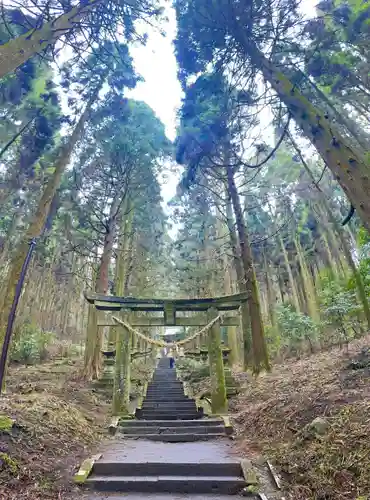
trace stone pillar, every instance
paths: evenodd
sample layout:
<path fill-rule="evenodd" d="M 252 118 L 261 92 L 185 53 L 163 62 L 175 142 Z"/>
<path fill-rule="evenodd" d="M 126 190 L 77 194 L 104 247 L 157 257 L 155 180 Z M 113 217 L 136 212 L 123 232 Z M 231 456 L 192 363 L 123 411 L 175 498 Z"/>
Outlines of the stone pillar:
<path fill-rule="evenodd" d="M 201 345 L 200 335 L 199 337 L 198 335 L 195 339 L 195 349 L 198 350 L 200 349 Z"/>
<path fill-rule="evenodd" d="M 211 384 L 211 400 L 212 412 L 215 414 L 223 414 L 227 413 L 227 400 L 224 369 L 221 341 L 220 321 L 218 321 L 209 329 L 208 336 L 208 348 Z M 218 316 L 218 311 L 214 308 L 208 309 L 208 322 Z"/>
<path fill-rule="evenodd" d="M 126 327 L 121 326 L 116 338 L 116 353 L 114 377 L 113 402 L 113 415 L 126 414 L 129 412 L 130 393 L 131 373 L 131 356 L 132 334 Z"/>

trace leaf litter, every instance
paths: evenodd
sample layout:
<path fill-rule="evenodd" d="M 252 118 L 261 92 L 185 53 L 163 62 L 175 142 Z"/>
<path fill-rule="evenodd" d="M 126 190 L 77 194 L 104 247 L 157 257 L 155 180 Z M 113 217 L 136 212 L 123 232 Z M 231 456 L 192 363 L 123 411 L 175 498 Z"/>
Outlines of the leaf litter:
<path fill-rule="evenodd" d="M 245 456 L 262 455 L 276 464 L 283 479 L 285 497 L 294 500 L 370 500 L 370 336 L 349 344 L 348 350 L 333 349 L 301 360 L 288 360 L 274 367 L 271 373 L 255 378 L 245 373 L 234 373 L 242 387 L 241 393 L 231 401 L 230 408 L 237 437 L 237 447 Z M 312 431 L 313 420 L 319 418 L 327 423 L 327 430 L 320 435 Z"/>
<path fill-rule="evenodd" d="M 81 495 L 71 480 L 81 461 L 93 451 L 102 438 L 109 410 L 109 402 L 80 377 L 81 369 L 80 361 L 60 360 L 37 366 L 22 366 L 10 368 L 7 392 L 0 400 L 0 415 L 13 421 L 11 428 L 2 428 L 0 418 L 0 500 L 53 500 L 77 498 Z"/>

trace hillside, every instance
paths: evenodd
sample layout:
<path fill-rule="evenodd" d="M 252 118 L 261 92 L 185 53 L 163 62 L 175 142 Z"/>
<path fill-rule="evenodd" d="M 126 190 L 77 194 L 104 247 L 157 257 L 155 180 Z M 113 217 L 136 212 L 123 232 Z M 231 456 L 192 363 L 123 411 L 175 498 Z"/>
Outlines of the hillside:
<path fill-rule="evenodd" d="M 80 377 L 81 361 L 64 359 L 33 366 L 11 366 L 7 393 L 0 401 L 0 476 L 0 500 L 42 500 L 71 499 L 79 495 L 71 479 L 76 468 L 102 438 L 110 406 L 105 399 Z"/>
<path fill-rule="evenodd" d="M 232 400 L 231 409 L 237 436 L 237 446 L 244 455 L 262 455 L 278 463 L 289 497 L 295 500 L 342 500 L 367 499 L 370 493 L 370 455 L 369 451 L 370 417 L 370 336 L 349 344 L 348 350 L 336 348 L 301 360 L 287 360 L 282 364 L 274 366 L 271 373 L 262 375 L 256 379 L 244 374 L 236 374 L 243 387 L 241 394 Z M 321 436 L 308 426 L 316 417 L 322 417 L 328 426 Z"/>

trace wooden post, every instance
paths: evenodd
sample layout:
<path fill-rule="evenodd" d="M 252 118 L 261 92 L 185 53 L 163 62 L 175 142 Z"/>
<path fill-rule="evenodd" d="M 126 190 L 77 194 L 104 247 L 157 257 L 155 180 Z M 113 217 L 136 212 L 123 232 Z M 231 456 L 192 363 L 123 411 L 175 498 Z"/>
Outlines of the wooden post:
<path fill-rule="evenodd" d="M 125 414 L 129 412 L 131 372 L 131 354 L 132 334 L 126 327 L 121 326 L 116 338 L 116 348 L 115 369 L 114 378 L 113 401 L 113 415 Z"/>
<path fill-rule="evenodd" d="M 225 379 L 223 360 L 221 342 L 221 335 L 220 322 L 218 321 L 209 329 L 208 338 L 208 347 L 210 371 L 211 383 L 211 400 L 212 412 L 215 414 L 223 414 L 227 413 L 227 399 Z M 208 311 L 208 320 L 210 321 L 218 316 L 218 311 L 214 308 L 210 308 Z"/>

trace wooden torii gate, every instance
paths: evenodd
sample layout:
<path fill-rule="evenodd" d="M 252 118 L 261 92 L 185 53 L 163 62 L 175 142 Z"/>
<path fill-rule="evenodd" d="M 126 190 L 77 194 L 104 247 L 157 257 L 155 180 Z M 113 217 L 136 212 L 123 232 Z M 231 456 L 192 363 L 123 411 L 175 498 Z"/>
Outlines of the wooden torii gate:
<path fill-rule="evenodd" d="M 107 296 L 93 293 L 86 293 L 85 296 L 88 302 L 100 311 L 120 312 L 120 316 L 125 319 L 129 318 L 130 324 L 114 319 L 98 321 L 98 326 L 120 327 L 124 330 L 125 336 L 117 336 L 116 363 L 123 363 L 125 367 L 125 384 L 124 393 L 117 396 L 116 390 L 113 397 L 122 400 L 124 408 L 128 406 L 131 351 L 131 331 L 137 327 L 154 327 L 195 326 L 204 327 L 207 338 L 211 383 L 211 400 L 212 412 L 216 414 L 227 413 L 227 400 L 221 338 L 221 323 L 224 327 L 241 325 L 239 314 L 229 314 L 238 311 L 243 302 L 247 301 L 248 296 L 246 292 L 237 294 L 212 298 L 186 299 L 176 299 L 142 298 Z M 136 314 L 143 312 L 156 314 L 143 316 Z M 113 401 L 113 408 L 121 407 L 119 400 L 116 405 Z"/>

